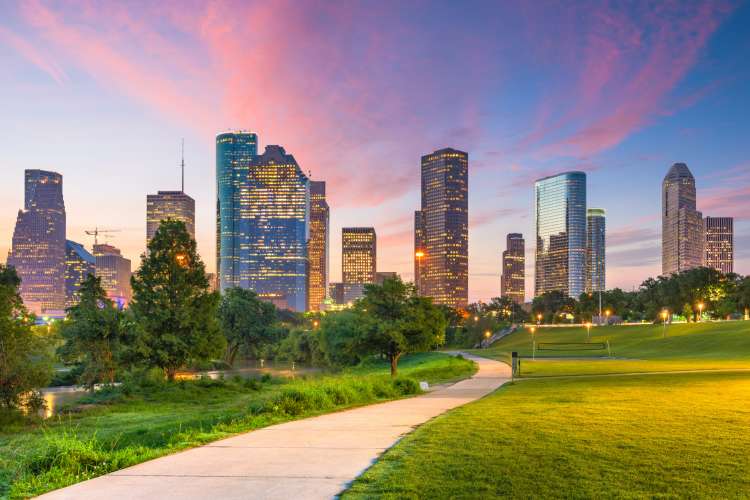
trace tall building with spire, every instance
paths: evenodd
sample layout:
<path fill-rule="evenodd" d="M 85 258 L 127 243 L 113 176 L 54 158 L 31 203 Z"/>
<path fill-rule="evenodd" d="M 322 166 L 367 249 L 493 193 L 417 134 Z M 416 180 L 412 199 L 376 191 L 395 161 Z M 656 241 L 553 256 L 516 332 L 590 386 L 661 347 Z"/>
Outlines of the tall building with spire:
<path fill-rule="evenodd" d="M 586 293 L 597 292 L 606 290 L 606 258 L 605 254 L 606 246 L 606 213 L 604 209 L 596 208 L 589 208 L 587 211 L 587 236 L 586 259 Z"/>
<path fill-rule="evenodd" d="M 310 237 L 308 245 L 309 266 L 308 297 L 308 311 L 319 311 L 321 305 L 326 297 L 329 281 L 328 277 L 329 257 L 329 232 L 330 218 L 329 207 L 326 200 L 326 186 L 324 181 L 310 181 Z"/>
<path fill-rule="evenodd" d="M 733 272 L 734 243 L 733 232 L 733 217 L 712 217 L 708 216 L 704 219 L 705 239 L 705 266 L 720 271 L 724 274 Z"/>
<path fill-rule="evenodd" d="M 696 208 L 696 192 L 695 179 L 685 163 L 675 163 L 669 170 L 663 181 L 662 188 L 662 274 L 667 275 L 702 266 L 704 257 L 704 235 L 702 214 Z"/>
<path fill-rule="evenodd" d="M 66 215 L 64 203 L 62 175 L 54 172 L 39 170 L 25 170 L 25 195 L 24 208 L 18 212 L 8 263 L 15 268 L 21 280 L 20 293 L 26 307 L 32 312 L 38 315 L 63 316 L 66 303 L 65 278 L 66 236 Z"/>
<path fill-rule="evenodd" d="M 468 303 L 468 153 L 450 148 L 444 148 L 421 157 L 421 208 L 415 214 L 415 262 L 415 279 L 420 294 L 432 298 L 435 303 L 456 307 L 465 307 Z"/>
<path fill-rule="evenodd" d="M 510 298 L 515 302 L 519 304 L 523 304 L 525 299 L 525 241 L 522 234 L 518 233 L 509 233 L 506 238 L 506 249 L 502 254 L 501 296 Z"/>

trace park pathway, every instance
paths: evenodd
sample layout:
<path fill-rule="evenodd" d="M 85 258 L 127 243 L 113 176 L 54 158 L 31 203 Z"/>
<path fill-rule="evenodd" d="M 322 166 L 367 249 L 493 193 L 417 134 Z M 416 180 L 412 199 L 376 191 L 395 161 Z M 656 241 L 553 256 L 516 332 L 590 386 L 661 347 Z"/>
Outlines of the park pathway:
<path fill-rule="evenodd" d="M 329 499 L 334 497 L 401 438 L 421 424 L 449 410 L 480 398 L 492 392 L 510 379 L 510 368 L 504 363 L 465 354 L 480 366 L 474 377 L 417 397 L 382 403 L 285 423 L 257 430 L 156 459 L 43 495 L 44 499 L 203 499 Z"/>

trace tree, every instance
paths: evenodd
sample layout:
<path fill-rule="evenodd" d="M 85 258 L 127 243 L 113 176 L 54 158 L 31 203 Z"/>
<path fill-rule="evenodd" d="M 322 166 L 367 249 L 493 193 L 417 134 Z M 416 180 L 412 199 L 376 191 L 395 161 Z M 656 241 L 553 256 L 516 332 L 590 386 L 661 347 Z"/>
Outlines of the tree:
<path fill-rule="evenodd" d="M 545 322 L 557 322 L 561 319 L 561 314 L 573 314 L 575 311 L 576 303 L 575 299 L 569 297 L 559 290 L 553 290 L 542 294 L 534 298 L 532 302 L 532 312 L 535 318 L 538 314 L 542 314 Z"/>
<path fill-rule="evenodd" d="M 46 339 L 33 331 L 34 317 L 27 312 L 18 291 L 20 280 L 14 268 L 0 265 L 0 405 L 7 409 L 17 407 L 21 402 L 24 395 L 48 384 L 51 379 L 53 371 L 52 361 Z"/>
<path fill-rule="evenodd" d="M 342 311 L 340 312 L 327 314 L 323 317 L 318 331 L 319 341 L 319 347 L 326 363 L 331 366 L 338 366 L 353 365 L 361 360 L 354 347 L 360 327 L 361 321 L 360 314 L 355 311 Z"/>
<path fill-rule="evenodd" d="M 358 301 L 354 309 L 361 317 L 361 325 L 357 333 L 357 337 L 352 346 L 354 352 L 361 355 L 381 353 L 387 357 L 391 366 L 391 376 L 396 377 L 398 368 L 398 361 L 403 354 L 428 350 L 442 344 L 445 339 L 446 320 L 440 309 L 431 303 L 430 299 L 418 296 L 415 287 L 411 284 L 405 284 L 398 277 L 384 280 L 382 285 L 366 285 L 364 298 Z"/>
<path fill-rule="evenodd" d="M 133 353 L 148 365 L 161 368 L 169 380 L 173 380 L 178 369 L 193 361 L 205 361 L 220 354 L 226 345 L 217 318 L 219 295 L 210 291 L 204 265 L 197 254 L 195 241 L 191 239 L 183 222 L 165 219 L 148 245 L 148 254 L 142 257 L 141 266 L 132 278 L 133 299 L 130 305 L 136 325 L 131 347 Z"/>
<path fill-rule="evenodd" d="M 229 365 L 233 365 L 238 352 L 243 351 L 247 354 L 257 355 L 258 351 L 264 343 L 270 341 L 270 328 L 276 319 L 276 309 L 273 304 L 260 300 L 255 292 L 246 289 L 233 288 L 226 291 L 220 303 L 218 312 L 220 325 L 227 343 L 226 355 L 225 359 Z"/>
<path fill-rule="evenodd" d="M 101 278 L 90 274 L 80 287 L 81 298 L 80 303 L 68 309 L 68 319 L 62 324 L 61 333 L 65 343 L 59 348 L 58 352 L 64 361 L 81 365 L 82 371 L 79 380 L 90 389 L 98 382 L 114 383 L 116 365 L 116 357 L 123 330 L 121 311 L 107 296 L 101 285 Z"/>
<path fill-rule="evenodd" d="M 744 313 L 747 318 L 750 311 L 750 276 L 747 276 L 738 282 L 735 293 L 737 303 Z"/>

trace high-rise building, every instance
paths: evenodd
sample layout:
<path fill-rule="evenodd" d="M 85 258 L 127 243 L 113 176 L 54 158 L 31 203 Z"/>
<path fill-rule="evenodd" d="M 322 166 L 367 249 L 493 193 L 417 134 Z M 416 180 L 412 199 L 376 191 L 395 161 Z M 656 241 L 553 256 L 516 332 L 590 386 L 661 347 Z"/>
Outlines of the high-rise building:
<path fill-rule="evenodd" d="M 705 239 L 705 266 L 711 268 L 721 271 L 723 273 L 729 273 L 733 272 L 733 217 L 711 217 L 709 216 L 704 219 Z"/>
<path fill-rule="evenodd" d="M 21 280 L 20 294 L 28 310 L 38 315 L 63 316 L 66 302 L 65 283 L 66 227 L 66 216 L 63 195 L 62 176 L 58 173 L 40 170 L 25 170 L 25 193 L 24 210 L 19 210 L 7 265 L 14 266 Z"/>
<path fill-rule="evenodd" d="M 185 224 L 188 232 L 193 240 L 195 240 L 195 202 L 193 198 L 181 191 L 157 191 L 159 193 L 147 195 L 147 245 L 156 233 L 162 221 L 169 219 L 180 221 Z"/>
<path fill-rule="evenodd" d="M 685 163 L 675 163 L 668 172 L 663 181 L 662 190 L 662 274 L 667 275 L 702 266 L 704 257 L 704 235 L 702 213 L 696 210 L 696 192 L 695 179 Z"/>
<path fill-rule="evenodd" d="M 456 307 L 465 307 L 468 302 L 468 153 L 449 148 L 444 148 L 423 156 L 421 160 L 421 209 L 415 213 L 415 279 L 420 294 L 432 298 L 435 303 Z"/>
<path fill-rule="evenodd" d="M 585 290 L 586 272 L 586 173 L 574 171 L 543 178 L 535 181 L 535 216 L 536 238 L 535 269 L 535 297 L 550 291 L 558 290 L 576 299 Z"/>
<path fill-rule="evenodd" d="M 602 291 L 606 291 L 606 265 L 605 252 L 606 230 L 605 210 L 598 208 L 591 208 L 587 210 L 587 236 L 586 259 L 586 291 L 590 293 Z"/>
<path fill-rule="evenodd" d="M 66 300 L 66 309 L 77 305 L 80 301 L 80 287 L 90 274 L 95 274 L 96 266 L 96 260 L 94 256 L 85 249 L 83 245 L 70 240 L 66 240 L 66 263 L 65 278 Z"/>
<path fill-rule="evenodd" d="M 342 281 L 347 284 L 356 283 L 370 284 L 375 282 L 376 266 L 376 234 L 374 228 L 370 227 L 346 227 L 342 229 Z"/>
<path fill-rule="evenodd" d="M 308 244 L 309 266 L 308 311 L 318 311 L 326 296 L 328 285 L 329 239 L 329 207 L 326 200 L 325 181 L 310 181 L 310 239 Z"/>
<path fill-rule="evenodd" d="M 310 194 L 309 181 L 292 155 L 279 146 L 268 145 L 263 154 L 250 159 L 246 182 L 242 182 L 238 219 L 242 241 L 236 269 L 238 276 L 232 285 L 253 290 L 263 299 L 273 303 L 278 307 L 298 311 L 305 311 L 307 306 Z M 224 280 L 223 287 L 229 283 Z"/>
<path fill-rule="evenodd" d="M 349 306 L 364 296 L 365 283 L 348 283 L 339 282 L 335 283 L 331 283 L 329 289 L 329 294 L 334 304 L 344 306 Z"/>
<path fill-rule="evenodd" d="M 510 298 L 515 302 L 519 304 L 523 304 L 525 299 L 525 241 L 522 234 L 518 233 L 509 233 L 506 238 L 506 249 L 502 254 L 501 296 Z"/>
<path fill-rule="evenodd" d="M 217 217 L 217 273 L 220 290 L 240 286 L 243 279 L 246 284 L 249 278 L 247 269 L 249 256 L 250 236 L 247 217 L 242 218 L 241 203 L 247 206 L 249 202 L 249 165 L 251 160 L 257 156 L 258 146 L 257 134 L 241 131 L 218 134 L 216 140 Z M 241 277 L 241 261 L 244 267 L 244 278 Z"/>
<path fill-rule="evenodd" d="M 109 244 L 95 244 L 93 248 L 93 254 L 95 258 L 96 274 L 101 280 L 101 285 L 109 298 L 121 307 L 127 306 L 130 301 L 132 296 L 132 292 L 130 280 L 131 276 L 131 261 L 123 256 L 119 249 Z"/>
<path fill-rule="evenodd" d="M 394 279 L 399 277 L 398 273 L 393 271 L 389 272 L 375 272 L 375 279 L 374 283 L 382 286 L 384 282 L 388 279 Z"/>

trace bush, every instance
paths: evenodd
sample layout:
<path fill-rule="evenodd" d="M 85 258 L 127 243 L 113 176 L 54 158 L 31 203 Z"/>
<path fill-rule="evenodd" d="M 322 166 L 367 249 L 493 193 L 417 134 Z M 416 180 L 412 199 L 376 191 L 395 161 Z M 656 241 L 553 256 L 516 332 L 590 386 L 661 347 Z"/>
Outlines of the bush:
<path fill-rule="evenodd" d="M 411 378 L 407 378 L 399 377 L 394 380 L 393 384 L 401 395 L 408 395 L 417 394 L 421 392 L 421 390 L 418 382 Z"/>

